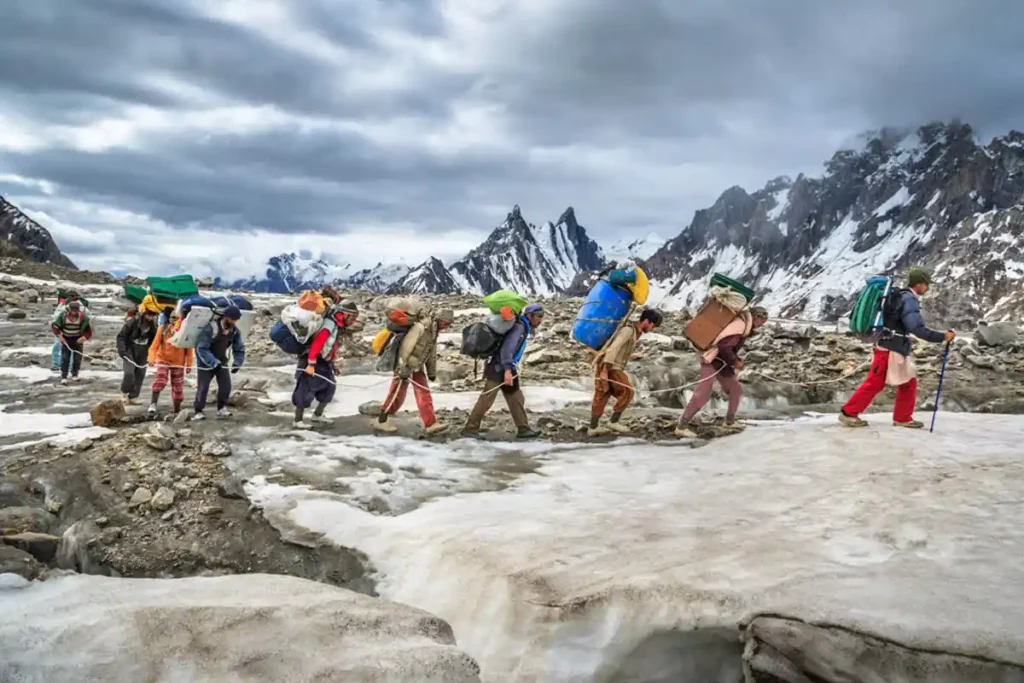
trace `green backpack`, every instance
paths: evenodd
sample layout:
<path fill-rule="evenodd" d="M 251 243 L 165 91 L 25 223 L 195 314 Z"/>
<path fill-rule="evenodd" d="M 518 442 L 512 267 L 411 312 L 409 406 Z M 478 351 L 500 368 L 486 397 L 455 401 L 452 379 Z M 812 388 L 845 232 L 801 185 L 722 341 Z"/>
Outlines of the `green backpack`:
<path fill-rule="evenodd" d="M 880 334 L 885 330 L 886 316 L 886 310 L 893 291 L 891 278 L 880 276 L 872 276 L 867 281 L 865 286 L 859 294 L 850 316 L 849 326 L 852 333 L 862 336 L 871 336 Z"/>
<path fill-rule="evenodd" d="M 498 290 L 484 297 L 482 301 L 492 313 L 500 313 L 505 306 L 509 306 L 517 316 L 519 315 L 529 302 L 517 293 L 507 290 Z"/>

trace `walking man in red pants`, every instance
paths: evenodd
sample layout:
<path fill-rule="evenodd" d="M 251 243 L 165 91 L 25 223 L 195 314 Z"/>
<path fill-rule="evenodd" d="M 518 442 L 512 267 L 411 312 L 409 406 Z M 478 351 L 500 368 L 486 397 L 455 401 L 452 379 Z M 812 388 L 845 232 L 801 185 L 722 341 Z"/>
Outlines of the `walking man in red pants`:
<path fill-rule="evenodd" d="M 927 327 L 921 314 L 918 299 L 928 291 L 930 283 L 929 275 L 921 268 L 911 268 L 908 274 L 909 289 L 892 291 L 893 305 L 883 312 L 883 323 L 887 331 L 877 344 L 868 377 L 853 394 L 840 413 L 838 422 L 847 427 L 863 427 L 868 424 L 859 416 L 887 385 L 896 386 L 897 390 L 893 418 L 893 426 L 915 429 L 923 428 L 923 424 L 913 418 L 917 394 L 917 378 L 912 356 L 911 335 L 932 343 L 951 342 L 955 337 L 954 331 L 938 332 Z"/>

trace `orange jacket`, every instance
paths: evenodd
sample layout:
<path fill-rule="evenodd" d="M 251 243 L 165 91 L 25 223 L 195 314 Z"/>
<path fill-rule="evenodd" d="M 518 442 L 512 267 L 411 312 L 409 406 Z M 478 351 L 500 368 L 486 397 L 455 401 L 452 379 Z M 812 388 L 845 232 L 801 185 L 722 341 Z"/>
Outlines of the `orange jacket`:
<path fill-rule="evenodd" d="M 191 367 L 193 362 L 193 349 L 180 349 L 168 341 L 174 332 L 173 324 L 168 323 L 158 329 L 156 336 L 149 350 L 148 359 L 149 364 Z"/>

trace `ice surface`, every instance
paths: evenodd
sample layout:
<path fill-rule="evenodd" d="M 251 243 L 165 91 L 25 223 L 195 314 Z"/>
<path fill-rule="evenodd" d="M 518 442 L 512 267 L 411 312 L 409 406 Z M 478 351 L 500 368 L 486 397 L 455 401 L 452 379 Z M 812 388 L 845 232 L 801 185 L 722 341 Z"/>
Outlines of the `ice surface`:
<path fill-rule="evenodd" d="M 0 350 L 0 359 L 7 360 L 19 356 L 44 356 L 49 360 L 51 357 L 52 346 L 34 346 L 30 347 L 13 348 Z"/>
<path fill-rule="evenodd" d="M 880 415 L 864 430 L 843 430 L 829 417 L 755 427 L 697 450 L 676 446 L 614 446 L 553 453 L 537 472 L 520 478 L 505 490 L 445 497 L 396 517 L 376 517 L 323 494 L 269 484 L 252 487 L 253 498 L 277 526 L 322 534 L 337 543 L 364 550 L 383 574 L 382 595 L 429 611 L 451 622 L 461 646 L 482 664 L 484 681 L 606 681 L 629 656 L 659 633 L 721 628 L 733 630 L 757 614 L 772 614 L 843 627 L 920 648 L 1024 664 L 1024 530 L 1018 517 L 1024 493 L 1024 464 L 1020 457 L 1024 423 L 1019 417 L 941 414 L 935 434 L 895 429 Z"/>
<path fill-rule="evenodd" d="M 59 382 L 59 376 L 51 372 L 49 368 L 29 366 L 27 367 L 0 367 L 0 377 L 8 377 L 32 383 L 39 383 L 49 381 Z M 82 369 L 79 376 L 83 379 L 118 379 L 122 378 L 122 373 L 117 371 Z"/>
<path fill-rule="evenodd" d="M 4 582 L 0 588 L 0 680 L 11 683 L 123 683 L 222 683 L 258 681 L 304 682 L 434 682 L 469 683 L 478 680 L 476 663 L 456 647 L 448 628 L 441 620 L 411 607 L 390 603 L 319 583 L 291 577 L 257 574 L 240 576 L 175 579 L 117 579 L 94 576 L 70 576 L 37 583 Z"/>

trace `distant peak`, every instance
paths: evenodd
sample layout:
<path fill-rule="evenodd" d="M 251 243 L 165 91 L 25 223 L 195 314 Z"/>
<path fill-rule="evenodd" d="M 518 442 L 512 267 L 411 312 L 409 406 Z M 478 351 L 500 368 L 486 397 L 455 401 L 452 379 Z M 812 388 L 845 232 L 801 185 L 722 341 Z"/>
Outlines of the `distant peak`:
<path fill-rule="evenodd" d="M 575 230 L 579 227 L 578 225 L 573 207 L 569 206 L 562 214 L 556 224 L 564 224 L 571 229 Z"/>

